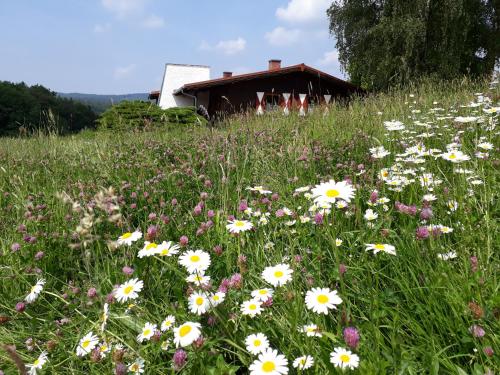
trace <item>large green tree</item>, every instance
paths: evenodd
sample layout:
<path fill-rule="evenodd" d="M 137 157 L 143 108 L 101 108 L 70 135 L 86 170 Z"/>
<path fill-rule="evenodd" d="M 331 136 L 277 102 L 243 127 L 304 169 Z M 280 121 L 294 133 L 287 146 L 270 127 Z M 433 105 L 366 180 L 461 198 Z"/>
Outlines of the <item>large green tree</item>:
<path fill-rule="evenodd" d="M 336 0 L 327 11 L 330 21 L 330 33 L 335 36 L 341 65 L 349 75 L 352 82 L 368 89 L 382 89 L 425 76 L 435 76 L 441 79 L 450 79 L 464 75 L 476 76 L 491 73 L 500 55 L 500 0 Z"/>

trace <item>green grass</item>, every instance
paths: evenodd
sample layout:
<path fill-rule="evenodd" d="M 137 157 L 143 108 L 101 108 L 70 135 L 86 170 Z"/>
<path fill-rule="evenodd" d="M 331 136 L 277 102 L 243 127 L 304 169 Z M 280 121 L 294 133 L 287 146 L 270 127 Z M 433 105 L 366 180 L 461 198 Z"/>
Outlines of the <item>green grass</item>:
<path fill-rule="evenodd" d="M 425 82 L 415 87 L 331 106 L 326 116 L 321 108 L 305 118 L 271 113 L 261 117 L 247 115 L 234 118 L 216 128 L 186 127 L 135 133 L 88 132 L 69 137 L 0 138 L 0 317 L 0 344 L 15 345 L 17 354 L 26 365 L 33 362 L 43 350 L 49 351 L 43 374 L 112 374 L 117 363 L 131 364 L 139 356 L 145 360 L 145 374 L 174 373 L 172 357 L 177 348 L 160 349 L 161 342 L 173 338 L 172 330 L 162 334 L 160 339 L 137 343 L 136 338 L 147 321 L 158 325 L 171 313 L 179 323 L 190 321 L 202 324 L 203 345 L 184 347 L 188 359 L 181 374 L 216 374 L 245 373 L 256 357 L 245 350 L 245 336 L 262 331 L 269 339 L 270 345 L 288 358 L 289 373 L 296 373 L 291 362 L 305 353 L 314 357 L 315 365 L 304 373 L 319 374 L 342 373 L 329 360 L 334 347 L 347 347 L 342 334 L 344 327 L 357 327 L 361 338 L 357 348 L 351 350 L 361 358 L 356 374 L 482 374 L 499 370 L 500 336 L 500 308 L 498 270 L 500 192 L 498 114 L 485 114 L 482 107 L 462 107 L 476 100 L 475 92 L 487 94 L 498 108 L 499 88 L 488 89 L 488 83 L 463 81 L 445 84 Z M 211 254 L 211 264 L 207 271 L 215 291 L 223 279 L 240 272 L 242 284 L 229 290 L 223 303 L 201 316 L 189 312 L 187 294 L 194 289 L 185 280 L 188 274 L 175 257 L 136 257 L 145 237 L 129 247 L 112 245 L 122 233 L 137 229 L 145 233 L 150 225 L 159 225 L 157 241 L 176 241 L 187 235 L 190 249 L 202 249 Z M 470 160 L 456 165 L 439 157 L 426 156 L 424 164 L 401 163 L 403 169 L 415 169 L 414 181 L 397 193 L 377 177 L 381 168 L 393 166 L 398 155 L 421 139 L 425 146 L 443 151 L 457 136 Z M 293 190 L 332 179 L 339 181 L 349 177 L 357 190 L 347 209 L 333 208 L 320 225 L 300 222 L 313 202 Z M 265 267 L 286 262 L 294 271 L 290 282 L 274 289 L 273 304 L 253 319 L 241 314 L 240 306 L 255 288 L 272 287 L 260 277 Z M 100 332 L 100 318 L 107 294 L 129 278 L 121 271 L 124 266 L 134 267 L 133 277 L 145 281 L 134 306 L 112 302 L 106 331 Z M 443 181 L 434 188 L 433 217 L 425 224 L 416 216 L 396 212 L 395 201 L 422 208 L 422 196 L 428 192 L 417 179 L 426 171 Z M 325 316 L 307 309 L 303 297 L 313 287 L 336 289 L 343 302 Z M 124 350 L 104 357 L 76 355 L 77 342 L 90 331 Z M 252 220 L 256 229 L 233 236 L 225 229 L 229 215 Z M 418 226 L 436 224 L 452 227 L 454 232 L 422 240 L 415 239 Z M 41 295 L 22 312 L 14 309 L 40 277 L 47 280 Z M 267 226 L 237 210 L 244 199 L 252 209 L 270 213 Z M 12 356 L 0 348 L 0 369 L 9 375 L 17 372 Z M 364 251 L 367 243 L 394 244 L 397 255 Z M 246 187 L 260 185 L 278 194 L 266 204 Z M 475 157 L 480 136 L 495 146 L 486 160 Z M 368 207 L 367 203 L 373 190 L 390 199 L 386 206 Z M 386 132 L 383 121 L 401 120 L 410 132 Z M 324 337 L 308 337 L 298 329 L 308 323 L 318 324 Z M 369 148 L 382 145 L 392 153 L 383 159 L 371 160 Z M 472 115 L 484 117 L 485 123 L 459 124 L 453 118 Z M 371 227 L 362 216 L 369 207 L 380 215 Z M 453 172 L 456 166 L 469 169 L 481 185 L 472 185 L 468 175 Z M 193 213 L 202 192 L 208 193 L 201 215 Z M 486 331 L 482 338 L 473 337 L 468 329 L 475 323 Z M 276 211 L 287 206 L 295 217 L 276 217 Z M 208 219 L 208 210 L 214 210 L 211 227 L 196 234 Z M 453 250 L 458 257 L 445 261 L 436 256 Z M 449 200 L 458 202 L 458 209 L 450 213 Z M 97 289 L 97 297 L 87 297 L 89 288 Z M 415 125 L 415 121 L 428 122 L 430 129 Z M 435 133 L 429 138 L 416 137 L 425 131 Z M 496 354 L 489 356 L 482 351 L 490 346 Z M 477 271 L 470 263 L 473 256 L 477 257 Z M 213 250 L 217 245 L 223 248 L 221 256 Z M 14 243 L 20 243 L 19 251 L 10 250 Z M 344 240 L 340 247 L 335 246 L 335 238 Z M 74 206 L 61 198 L 65 192 Z M 26 236 L 36 237 L 36 241 L 28 244 Z M 347 268 L 343 275 L 338 271 L 341 264 Z"/>

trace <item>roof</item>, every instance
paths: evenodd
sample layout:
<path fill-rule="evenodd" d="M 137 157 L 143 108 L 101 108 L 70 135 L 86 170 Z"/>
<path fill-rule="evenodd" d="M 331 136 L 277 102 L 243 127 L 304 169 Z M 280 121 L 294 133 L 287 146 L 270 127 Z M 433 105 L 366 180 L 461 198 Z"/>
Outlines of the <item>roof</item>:
<path fill-rule="evenodd" d="M 156 91 L 151 91 L 148 96 L 149 99 L 155 99 L 159 98 L 160 92 L 159 90 L 154 90 Z"/>
<path fill-rule="evenodd" d="M 246 74 L 234 75 L 230 77 L 225 77 L 192 83 L 186 84 L 174 91 L 174 95 L 179 95 L 186 91 L 196 91 L 206 89 L 213 87 L 220 86 L 237 82 L 250 80 L 258 78 L 264 78 L 282 75 L 294 72 L 305 72 L 335 83 L 342 86 L 351 91 L 363 91 L 360 88 L 348 82 L 321 71 L 304 64 L 290 66 L 276 69 L 273 69 Z"/>

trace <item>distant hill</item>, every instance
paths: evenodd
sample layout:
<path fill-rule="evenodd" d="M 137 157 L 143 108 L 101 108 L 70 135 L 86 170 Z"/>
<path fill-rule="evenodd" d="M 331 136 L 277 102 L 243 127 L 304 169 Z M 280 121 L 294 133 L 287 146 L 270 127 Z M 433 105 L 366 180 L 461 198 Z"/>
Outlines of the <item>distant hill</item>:
<path fill-rule="evenodd" d="M 73 93 L 57 93 L 58 96 L 80 102 L 90 106 L 95 112 L 99 114 L 103 112 L 112 105 L 120 102 L 126 100 L 132 101 L 133 100 L 148 100 L 148 93 L 137 93 L 118 95 L 103 95 L 95 94 Z"/>

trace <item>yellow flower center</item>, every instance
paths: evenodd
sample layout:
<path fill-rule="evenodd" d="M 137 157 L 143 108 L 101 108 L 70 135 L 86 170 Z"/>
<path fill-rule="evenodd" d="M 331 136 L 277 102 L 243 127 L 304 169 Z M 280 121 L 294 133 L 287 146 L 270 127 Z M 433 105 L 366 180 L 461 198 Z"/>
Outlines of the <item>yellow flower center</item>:
<path fill-rule="evenodd" d="M 220 299 L 218 295 L 214 295 L 213 298 L 214 301 L 218 301 Z"/>
<path fill-rule="evenodd" d="M 132 364 L 130 367 L 130 371 L 135 372 L 137 372 L 139 369 L 139 365 L 136 363 Z"/>
<path fill-rule="evenodd" d="M 127 239 L 131 237 L 132 235 L 132 233 L 128 232 L 124 233 L 121 237 L 123 239 Z"/>
<path fill-rule="evenodd" d="M 151 334 L 151 329 L 147 328 L 149 329 L 145 329 L 143 332 L 143 336 L 147 336 Z"/>
<path fill-rule="evenodd" d="M 197 297 L 195 301 L 198 306 L 201 306 L 203 303 L 203 298 L 201 297 Z"/>
<path fill-rule="evenodd" d="M 340 356 L 340 360 L 344 363 L 345 363 L 349 362 L 350 358 L 347 354 L 343 354 Z"/>
<path fill-rule="evenodd" d="M 133 290 L 133 286 L 130 285 L 124 288 L 124 294 L 126 295 L 130 294 Z"/>
<path fill-rule="evenodd" d="M 334 189 L 330 189 L 326 191 L 326 196 L 330 198 L 335 198 L 339 196 L 340 194 L 338 190 Z"/>
<path fill-rule="evenodd" d="M 161 255 L 168 255 L 169 253 L 169 249 L 163 249 L 161 253 Z"/>
<path fill-rule="evenodd" d="M 86 349 L 90 344 L 90 340 L 84 340 L 86 341 L 82 342 L 82 348 Z"/>
<path fill-rule="evenodd" d="M 180 328 L 179 333 L 180 337 L 183 337 L 190 333 L 192 329 L 191 326 L 187 325 L 185 325 Z"/>
<path fill-rule="evenodd" d="M 449 157 L 449 159 L 456 159 L 456 154 L 452 153 L 451 153 Z"/>
<path fill-rule="evenodd" d="M 300 359 L 299 363 L 303 366 L 305 365 L 306 361 L 305 359 Z"/>
<path fill-rule="evenodd" d="M 385 250 L 385 245 L 383 244 L 375 244 L 374 247 L 376 250 L 383 251 Z"/>
<path fill-rule="evenodd" d="M 190 258 L 190 259 L 192 262 L 196 262 L 200 261 L 200 257 L 197 255 L 192 255 Z"/>
<path fill-rule="evenodd" d="M 33 364 L 34 366 L 38 366 L 40 362 L 40 360 L 38 359 L 36 359 Z"/>
<path fill-rule="evenodd" d="M 157 244 L 153 242 L 154 243 L 150 243 L 146 246 L 146 250 L 148 250 L 153 249 L 158 247 L 158 245 Z"/>
<path fill-rule="evenodd" d="M 285 274 L 281 271 L 275 271 L 274 276 L 277 278 L 279 278 L 283 276 Z"/>
<path fill-rule="evenodd" d="M 242 221 L 238 220 L 234 222 L 234 225 L 238 227 L 242 227 L 246 224 Z"/>
<path fill-rule="evenodd" d="M 261 290 L 259 290 L 259 294 L 262 295 L 266 295 L 267 294 L 267 290 L 263 289 Z"/>
<path fill-rule="evenodd" d="M 261 345 L 261 341 L 257 339 L 254 341 L 254 346 L 256 346 L 257 347 Z"/>
<path fill-rule="evenodd" d="M 251 304 L 248 306 L 250 310 L 256 310 L 257 306 L 255 304 Z"/>
<path fill-rule="evenodd" d="M 103 352 L 107 351 L 108 347 L 105 345 L 103 345 L 100 347 L 100 351 Z"/>
<path fill-rule="evenodd" d="M 271 372 L 275 370 L 276 366 L 273 361 L 267 361 L 263 363 L 262 367 L 262 371 L 266 372 L 267 373 Z"/>
<path fill-rule="evenodd" d="M 324 304 L 328 302 L 329 300 L 328 296 L 323 294 L 321 294 L 317 296 L 317 301 L 322 304 Z"/>

